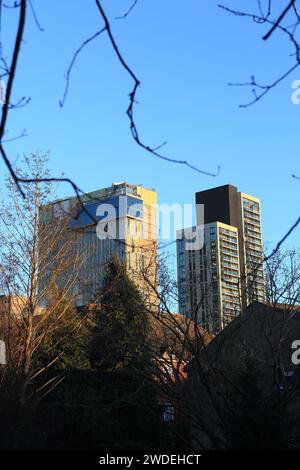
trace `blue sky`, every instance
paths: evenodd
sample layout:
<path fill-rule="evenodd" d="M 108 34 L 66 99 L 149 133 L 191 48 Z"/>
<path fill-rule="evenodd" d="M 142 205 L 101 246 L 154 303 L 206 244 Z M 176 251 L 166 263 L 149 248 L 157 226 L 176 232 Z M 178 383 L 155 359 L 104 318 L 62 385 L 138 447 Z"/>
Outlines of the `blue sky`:
<path fill-rule="evenodd" d="M 126 110 L 132 82 L 120 65 L 105 34 L 99 37 L 82 51 L 73 69 L 68 97 L 64 109 L 58 106 L 65 86 L 64 75 L 74 52 L 84 40 L 102 27 L 103 23 L 93 0 L 33 0 L 39 20 L 45 31 L 39 32 L 30 13 L 13 95 L 16 102 L 23 95 L 32 97 L 29 106 L 10 113 L 7 138 L 17 135 L 26 127 L 28 137 L 6 144 L 6 149 L 13 162 L 25 152 L 50 150 L 52 174 L 59 176 L 62 171 L 86 191 L 108 186 L 114 181 L 126 181 L 156 189 L 161 203 L 192 203 L 196 191 L 228 183 L 234 184 L 241 190 L 260 197 L 262 201 L 264 240 L 276 242 L 299 215 L 298 207 L 300 183 L 291 177 L 292 173 L 300 174 L 299 145 L 300 106 L 291 103 L 292 81 L 300 78 L 300 68 L 255 106 L 241 110 L 238 105 L 252 98 L 248 88 L 229 87 L 228 82 L 246 82 L 253 72 L 262 83 L 269 83 L 291 65 L 290 46 L 278 32 L 266 42 L 260 40 L 266 29 L 246 19 L 232 16 L 218 8 L 218 2 L 213 0 L 187 0 L 183 3 L 175 0 L 140 0 L 126 21 L 114 19 L 130 6 L 130 0 L 103 1 L 114 34 L 123 56 L 142 82 L 137 95 L 136 121 L 141 137 L 147 145 L 156 146 L 167 140 L 168 144 L 161 150 L 166 156 L 187 160 L 201 169 L 213 172 L 221 165 L 220 175 L 216 178 L 201 175 L 185 167 L 164 162 L 148 154 L 137 146 L 131 137 Z M 7 11 L 3 28 L 7 39 L 12 40 L 15 30 L 14 11 Z M 67 185 L 58 187 L 59 196 L 73 194 Z M 287 242 L 291 246 L 297 244 L 299 229 Z M 225 3 L 230 6 L 243 7 L 244 2 L 239 0 Z M 1 186 L 6 168 L 1 162 Z M 247 2 L 248 8 L 255 3 Z"/>

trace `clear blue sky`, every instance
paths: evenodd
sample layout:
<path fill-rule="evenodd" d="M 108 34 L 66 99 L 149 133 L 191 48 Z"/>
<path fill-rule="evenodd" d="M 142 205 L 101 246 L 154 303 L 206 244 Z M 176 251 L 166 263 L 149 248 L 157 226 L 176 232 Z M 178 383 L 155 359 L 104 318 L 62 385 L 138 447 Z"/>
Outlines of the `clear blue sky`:
<path fill-rule="evenodd" d="M 168 143 L 162 150 L 165 155 L 189 161 L 202 169 L 213 172 L 221 165 L 220 175 L 216 178 L 207 177 L 184 167 L 167 163 L 149 155 L 135 144 L 130 134 L 126 110 L 132 82 L 120 65 L 105 34 L 84 48 L 75 65 L 65 106 L 62 110 L 58 104 L 64 89 L 64 75 L 74 52 L 83 41 L 102 27 L 103 23 L 93 0 L 33 0 L 39 20 L 46 32 L 38 31 L 30 14 L 19 64 L 14 96 L 16 102 L 23 94 L 32 98 L 29 106 L 10 113 L 7 139 L 27 129 L 28 137 L 6 145 L 7 151 L 13 161 L 24 152 L 50 150 L 53 174 L 58 176 L 62 171 L 86 191 L 108 186 L 114 181 L 126 181 L 157 189 L 160 203 L 192 203 L 196 191 L 228 183 L 234 184 L 241 190 L 262 198 L 264 240 L 276 242 L 300 213 L 299 202 L 300 182 L 291 178 L 291 174 L 300 173 L 299 148 L 300 107 L 291 103 L 291 80 L 300 79 L 300 69 L 281 84 L 259 103 L 248 109 L 241 109 L 237 106 L 252 97 L 250 89 L 228 87 L 228 82 L 247 81 L 253 72 L 262 83 L 269 83 L 291 64 L 290 47 L 277 32 L 267 43 L 260 39 L 266 30 L 246 19 L 231 16 L 218 8 L 218 2 L 213 0 L 188 0 L 181 2 L 174 0 L 140 0 L 127 20 L 116 20 L 131 4 L 130 0 L 103 0 L 120 51 L 142 82 L 137 97 L 136 120 L 142 139 L 154 147 L 167 139 Z M 15 22 L 6 19 L 4 26 L 7 37 L 13 39 Z M 73 193 L 65 184 L 58 189 L 60 197 Z M 245 1 L 228 1 L 226 5 L 243 7 Z M 289 245 L 297 244 L 299 229 L 290 240 Z M 5 16 L 13 18 L 16 13 L 7 11 Z M 1 162 L 1 174 L 7 170 Z"/>

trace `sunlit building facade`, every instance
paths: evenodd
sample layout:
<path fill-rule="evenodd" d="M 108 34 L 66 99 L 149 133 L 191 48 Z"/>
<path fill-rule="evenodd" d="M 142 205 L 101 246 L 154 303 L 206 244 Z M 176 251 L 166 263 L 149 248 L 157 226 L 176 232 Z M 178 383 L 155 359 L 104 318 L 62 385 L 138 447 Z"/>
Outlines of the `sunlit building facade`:
<path fill-rule="evenodd" d="M 70 218 L 70 228 L 73 238 L 75 233 L 82 255 L 83 262 L 81 267 L 80 278 L 77 288 L 76 302 L 79 307 L 95 301 L 102 285 L 107 262 L 116 254 L 123 262 L 129 274 L 140 289 L 144 298 L 150 297 L 149 285 L 155 285 L 157 274 L 156 270 L 157 250 L 157 223 L 156 216 L 157 194 L 155 190 L 147 189 L 142 186 L 132 185 L 125 182 L 111 184 L 113 186 L 82 195 L 79 200 L 75 197 L 55 201 L 43 208 L 41 212 L 43 222 L 64 215 Z M 149 278 L 146 283 L 144 277 Z M 146 276 L 141 274 L 147 272 Z"/>
<path fill-rule="evenodd" d="M 197 220 L 198 228 L 202 223 L 203 246 L 198 249 L 187 249 L 185 233 L 190 234 L 191 229 L 184 229 L 177 232 L 177 258 L 179 301 L 179 311 L 188 316 L 192 316 L 209 331 L 217 333 L 221 330 L 240 313 L 242 309 L 254 300 L 265 301 L 265 295 L 263 269 L 263 258 L 260 207 L 259 199 L 240 192 L 233 185 L 227 185 L 196 193 L 196 204 L 204 204 L 204 221 Z"/>
<path fill-rule="evenodd" d="M 265 289 L 263 265 L 263 256 L 262 233 L 261 214 L 260 199 L 241 192 L 238 195 L 239 221 L 240 247 L 240 257 L 242 278 L 241 279 L 243 308 L 256 299 L 261 302 L 265 301 Z"/>

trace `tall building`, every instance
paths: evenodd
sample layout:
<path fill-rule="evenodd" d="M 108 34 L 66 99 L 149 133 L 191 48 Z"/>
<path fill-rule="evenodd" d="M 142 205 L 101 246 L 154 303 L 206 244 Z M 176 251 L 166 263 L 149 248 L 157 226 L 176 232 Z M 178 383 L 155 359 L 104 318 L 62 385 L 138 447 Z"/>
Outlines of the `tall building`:
<path fill-rule="evenodd" d="M 81 205 L 77 197 L 73 197 L 55 201 L 41 209 L 41 219 L 43 223 L 62 214 L 70 218 L 69 226 L 72 237 L 76 236 L 83 258 L 78 286 L 77 305 L 81 306 L 93 301 L 96 297 L 103 282 L 106 263 L 114 254 L 118 255 L 124 263 L 128 271 L 145 298 L 151 297 L 150 284 L 155 285 L 156 281 L 157 237 L 157 226 L 156 213 L 157 195 L 155 191 L 143 187 L 123 182 L 119 183 L 113 183 L 111 187 L 98 190 L 81 196 Z M 145 282 L 141 271 L 146 272 L 150 282 Z"/>
<path fill-rule="evenodd" d="M 197 225 L 202 227 L 203 247 L 195 249 L 187 249 L 187 233 L 190 240 L 190 234 L 196 227 L 177 231 L 177 262 L 178 272 L 179 306 L 180 311 L 188 316 L 193 315 L 208 330 L 215 333 L 219 332 L 249 304 L 254 300 L 265 301 L 265 295 L 263 269 L 263 257 L 260 206 L 260 202 L 258 198 L 237 191 L 237 187 L 227 185 L 196 193 L 196 207 L 204 206 L 204 220 L 200 220 L 201 210 L 197 210 Z"/>
<path fill-rule="evenodd" d="M 241 278 L 242 296 L 242 303 L 244 309 L 253 301 L 257 300 L 261 302 L 265 301 L 265 289 L 263 263 L 262 230 L 260 200 L 257 198 L 241 192 L 238 195 L 239 227 L 240 247 L 240 256 L 242 279 Z"/>

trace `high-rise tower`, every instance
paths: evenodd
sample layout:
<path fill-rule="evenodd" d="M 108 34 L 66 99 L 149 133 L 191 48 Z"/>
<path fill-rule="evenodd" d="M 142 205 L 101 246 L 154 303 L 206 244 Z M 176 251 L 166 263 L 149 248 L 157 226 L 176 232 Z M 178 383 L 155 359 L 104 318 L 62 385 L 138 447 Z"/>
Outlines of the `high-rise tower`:
<path fill-rule="evenodd" d="M 265 295 L 263 269 L 263 257 L 260 202 L 258 198 L 237 191 L 237 187 L 226 185 L 196 193 L 196 204 L 204 205 L 204 221 L 199 220 L 198 215 L 202 211 L 197 211 L 197 226 L 203 224 L 203 247 L 195 250 L 186 248 L 185 229 L 177 232 L 177 253 L 179 300 L 179 310 L 186 315 L 192 315 L 210 331 L 217 333 L 242 311 L 241 310 L 254 300 L 265 301 Z"/>
<path fill-rule="evenodd" d="M 79 202 L 77 197 L 68 198 L 51 203 L 41 209 L 41 222 L 46 224 L 48 219 L 57 217 L 63 213 L 71 219 L 69 224 L 72 237 L 76 236 L 81 250 L 83 259 L 78 287 L 77 305 L 81 306 L 91 302 L 96 298 L 103 281 L 107 261 L 115 254 L 123 261 L 128 272 L 145 298 L 151 296 L 149 285 L 155 286 L 157 275 L 156 269 L 157 251 L 157 222 L 156 217 L 157 193 L 153 190 L 124 182 L 120 183 L 113 183 L 111 187 L 106 188 L 82 195 Z M 147 283 L 143 278 L 142 271 L 147 277 Z"/>

